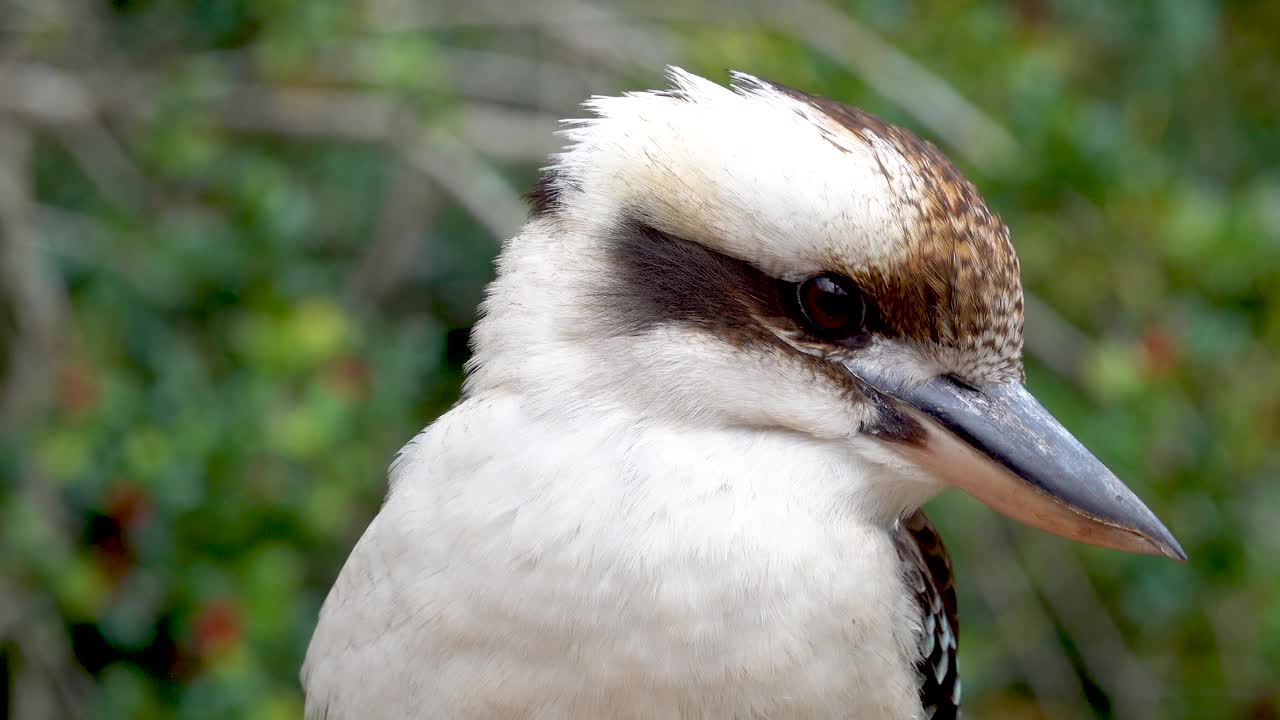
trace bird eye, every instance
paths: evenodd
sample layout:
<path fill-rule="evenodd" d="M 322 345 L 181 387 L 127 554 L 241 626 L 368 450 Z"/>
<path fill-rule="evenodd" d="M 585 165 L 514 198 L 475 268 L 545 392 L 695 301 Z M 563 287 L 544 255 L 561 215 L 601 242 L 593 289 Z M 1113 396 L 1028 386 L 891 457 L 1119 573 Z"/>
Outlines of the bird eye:
<path fill-rule="evenodd" d="M 805 280 L 797 287 L 797 300 L 804 320 L 814 334 L 827 339 L 840 339 L 861 333 L 864 329 L 866 308 L 863 296 L 850 280 L 839 275 L 823 274 Z"/>

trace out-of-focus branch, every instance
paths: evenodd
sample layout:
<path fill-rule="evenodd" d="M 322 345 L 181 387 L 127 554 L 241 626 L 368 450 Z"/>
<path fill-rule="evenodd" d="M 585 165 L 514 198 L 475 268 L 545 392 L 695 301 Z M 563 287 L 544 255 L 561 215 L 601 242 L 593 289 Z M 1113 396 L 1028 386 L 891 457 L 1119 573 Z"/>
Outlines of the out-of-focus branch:
<path fill-rule="evenodd" d="M 989 175 L 1010 176 L 1019 174 L 1024 168 L 1018 162 L 1024 156 L 1011 134 L 981 111 L 944 80 L 858 23 L 849 15 L 816 0 L 797 0 L 787 3 L 757 2 L 756 6 L 764 17 L 851 71 L 882 95 L 912 115 L 918 122 L 944 141 L 947 146 Z"/>
<path fill-rule="evenodd" d="M 44 125 L 83 125 L 93 120 L 101 105 L 92 91 L 76 76 L 46 65 L 19 63 L 0 63 L 0 112 L 9 114 Z"/>
<path fill-rule="evenodd" d="M 121 207 L 138 207 L 143 200 L 145 184 L 141 174 L 124 149 L 101 122 L 107 110 L 134 107 L 124 100 L 122 88 L 137 85 L 136 79 L 124 82 L 109 95 L 111 102 L 106 102 L 93 86 L 75 75 L 42 64 L 0 63 L 0 114 L 7 114 L 17 121 L 45 128 L 61 141 L 102 194 L 111 202 Z"/>
<path fill-rule="evenodd" d="M 361 26 L 374 32 L 401 32 L 409 30 L 479 27 L 518 27 L 539 23 L 550 17 L 561 14 L 562 5 L 554 1 L 530 3 L 493 2 L 484 0 L 465 3 L 430 0 L 424 2 L 375 2 L 362 5 Z"/>
<path fill-rule="evenodd" d="M 215 101 L 209 102 L 213 120 L 222 127 L 249 132 L 263 132 L 294 137 L 332 139 L 359 142 L 387 142 L 395 140 L 397 119 L 402 110 L 400 102 L 393 97 L 379 93 L 242 85 L 234 88 Z"/>
<path fill-rule="evenodd" d="M 411 141 L 407 148 L 407 160 L 417 169 L 450 194 L 497 238 L 505 238 L 511 235 L 525 219 L 527 209 L 519 193 L 482 156 L 453 134 L 441 128 L 428 128 Z"/>
<path fill-rule="evenodd" d="M 591 5 L 575 2 L 560 2 L 555 5 L 555 12 L 545 14 L 540 23 L 541 31 L 575 53 L 624 75 L 634 73 L 655 74 L 675 57 L 677 45 L 669 32 L 645 23 L 637 15 L 624 16 L 604 4 Z"/>
<path fill-rule="evenodd" d="M 525 207 L 519 195 L 484 157 L 453 133 L 439 126 L 429 126 L 421 130 L 402 127 L 411 121 L 401 119 L 404 111 L 395 99 L 377 94 L 329 91 L 241 88 L 222 104 L 218 116 L 225 126 L 244 130 L 273 132 L 306 137 L 321 137 L 389 143 L 394 151 L 452 196 L 498 237 L 505 237 L 513 231 L 524 217 Z"/>
<path fill-rule="evenodd" d="M 408 157 L 410 164 L 451 195 L 500 238 L 517 228 L 525 210 L 518 194 L 478 151 L 461 138 L 492 140 L 500 153 L 525 155 L 533 151 L 518 143 L 517 127 L 545 129 L 548 138 L 555 121 L 542 115 L 521 117 L 517 110 L 488 110 L 480 105 L 462 108 L 460 118 L 477 123 L 459 136 L 440 127 L 405 130 L 403 103 L 393 96 L 370 92 L 280 88 L 244 85 L 210 102 L 210 116 L 222 127 L 244 131 L 387 144 L 393 152 Z M 133 116 L 148 113 L 146 106 L 97 103 L 88 83 L 80 82 L 73 74 L 48 68 L 0 67 L 0 96 L 7 87 L 19 90 L 30 87 L 29 74 L 54 82 L 61 90 L 50 97 L 32 101 L 16 98 L 10 103 L 30 119 L 62 126 L 93 122 L 102 112 L 117 112 Z"/>
<path fill-rule="evenodd" d="M 11 683 L 13 692 L 11 712 L 15 718 L 68 718 L 81 716 L 82 698 L 86 697 L 91 680 L 73 656 L 62 620 L 53 606 L 38 593 L 30 592 L 0 577 L 0 642 L 17 648 L 20 660 Z"/>
<path fill-rule="evenodd" d="M 588 96 L 612 85 L 616 79 L 586 63 L 569 63 L 534 57 L 465 48 L 441 47 L 435 51 L 455 90 L 463 97 L 521 107 L 560 109 L 567 111 L 580 105 Z"/>
<path fill-rule="evenodd" d="M 1115 624 L 1084 569 L 1065 543 L 1053 540 L 1039 544 L 1036 566 L 1052 568 L 1052 572 L 1038 573 L 1038 580 L 1044 587 L 1043 595 L 1068 634 L 1077 639 L 1077 647 L 1091 678 L 1106 691 L 1116 717 L 1139 719 L 1163 717 L 1159 701 L 1163 691 L 1155 677 L 1146 671 L 1124 642 L 1123 634 Z"/>
<path fill-rule="evenodd" d="M 370 92 L 240 86 L 215 105 L 217 121 L 221 126 L 237 130 L 294 136 L 401 145 L 415 134 L 402 103 L 393 96 Z M 442 121 L 457 127 L 458 136 L 480 154 L 523 161 L 540 161 L 559 146 L 553 135 L 558 128 L 558 117 L 474 101 L 453 107 Z"/>
<path fill-rule="evenodd" d="M 36 212 L 30 190 L 30 133 L 19 124 L 0 115 L 0 356 L 0 433 L 20 428 L 38 413 L 48 398 L 65 325 L 66 303 L 62 288 L 45 268 L 37 250 Z M 16 647 L 21 658 L 12 681 L 12 708 L 17 717 L 75 717 L 78 698 L 83 696 L 83 673 L 69 651 L 67 638 L 55 611 L 36 593 L 0 579 L 0 643 Z M 16 488 L 52 523 L 60 518 L 51 486 L 24 475 Z"/>
<path fill-rule="evenodd" d="M 551 115 L 477 103 L 469 103 L 458 108 L 456 126 L 459 137 L 472 147 L 486 155 L 513 161 L 542 164 L 549 154 L 560 150 L 564 144 L 556 133 L 560 130 L 560 119 Z"/>
<path fill-rule="evenodd" d="M 363 26 L 374 32 L 401 32 L 411 29 L 438 29 L 467 27 L 504 28 L 532 27 L 556 41 L 559 47 L 619 73 L 627 74 L 638 72 L 655 75 L 667 64 L 677 60 L 677 44 L 670 33 L 645 21 L 653 17 L 662 17 L 663 8 L 615 2 L 579 2 L 572 0 L 549 0 L 545 2 L 517 3 L 476 0 L 466 3 L 431 2 L 387 4 L 363 15 Z"/>
<path fill-rule="evenodd" d="M 958 92 L 945 80 L 862 25 L 849 14 L 819 0 L 797 0 L 790 2 L 707 0 L 662 4 L 623 0 L 609 4 L 635 16 L 722 23 L 746 21 L 783 32 L 828 57 L 909 114 L 942 140 L 949 148 L 991 176 L 1019 176 L 1025 170 L 1019 159 L 1025 157 L 1013 135 Z"/>
<path fill-rule="evenodd" d="M 350 280 L 350 293 L 366 302 L 377 302 L 394 292 L 403 282 L 410 271 L 417 244 L 424 233 L 434 204 L 429 182 L 405 161 L 397 164 L 374 236 L 362 253 Z"/>
<path fill-rule="evenodd" d="M 590 5 L 564 2 L 519 4 L 518 9 L 485 2 L 401 5 L 401 12 L 368 21 L 371 26 L 388 31 L 415 26 L 435 27 L 536 25 L 567 46 L 632 71 L 638 67 L 656 70 L 655 65 L 674 61 L 673 44 L 659 31 L 635 32 L 635 18 L 683 19 L 717 23 L 747 21 L 782 31 L 830 58 L 907 112 L 957 153 L 989 175 L 1016 176 L 1022 171 L 1020 147 L 1011 134 L 961 95 L 950 84 L 843 12 L 819 0 L 733 2 L 706 0 L 683 3 L 645 3 L 628 0 Z M 616 19 L 623 13 L 631 22 L 625 25 Z"/>
<path fill-rule="evenodd" d="M 475 48 L 438 45 L 431 50 L 432 72 L 444 78 L 453 92 L 461 99 L 500 104 L 513 108 L 553 109 L 564 113 L 579 105 L 591 94 L 614 85 L 617 80 L 594 64 L 563 62 L 531 54 Z M 370 39 L 361 39 L 317 52 L 314 62 L 308 65 L 308 73 L 318 73 L 325 82 L 336 86 L 357 87 L 375 86 L 379 81 L 376 69 L 380 59 L 377 35 Z M 237 56 L 239 64 L 248 64 Z"/>
<path fill-rule="evenodd" d="M 1025 293 L 1024 303 L 1025 315 L 1024 342 L 1028 350 L 1041 362 L 1060 376 L 1079 386 L 1083 385 L 1083 364 L 1092 351 L 1093 339 L 1073 325 L 1039 297 L 1031 293 Z"/>
<path fill-rule="evenodd" d="M 145 179 L 124 148 L 101 123 L 90 123 L 80 127 L 59 129 L 56 134 L 61 143 L 68 151 L 106 199 L 118 207 L 137 209 L 145 202 L 146 191 Z"/>
<path fill-rule="evenodd" d="M 220 117 L 227 126 L 248 130 L 279 132 L 293 135 L 330 137 L 391 143 L 394 151 L 452 196 L 498 237 L 506 237 L 519 225 L 526 210 L 520 196 L 484 157 L 456 135 L 436 125 L 417 131 L 401 129 L 401 107 L 394 99 L 372 94 L 321 91 L 239 90 L 232 101 L 225 102 Z"/>
<path fill-rule="evenodd" d="M 984 559 L 972 567 L 977 586 L 996 620 L 996 627 L 1009 653 L 1017 659 L 1017 669 L 1035 696 L 1046 718 L 1062 720 L 1092 716 L 1087 697 L 1073 667 L 1055 637 L 1053 624 L 1041 605 L 1024 570 L 1011 550 L 1001 521 L 985 523 L 977 538 L 981 547 L 978 555 Z M 1065 715 L 1059 716 L 1054 709 L 1066 709 Z"/>
<path fill-rule="evenodd" d="M 35 210 L 30 193 L 28 168 L 31 140 L 24 127 L 0 120 L 0 312 L 0 350 L 6 357 L 0 382 L 0 430 L 15 426 L 28 417 L 48 398 L 52 371 L 49 359 L 57 357 L 62 338 L 66 303 L 62 289 L 46 270 L 36 252 Z"/>

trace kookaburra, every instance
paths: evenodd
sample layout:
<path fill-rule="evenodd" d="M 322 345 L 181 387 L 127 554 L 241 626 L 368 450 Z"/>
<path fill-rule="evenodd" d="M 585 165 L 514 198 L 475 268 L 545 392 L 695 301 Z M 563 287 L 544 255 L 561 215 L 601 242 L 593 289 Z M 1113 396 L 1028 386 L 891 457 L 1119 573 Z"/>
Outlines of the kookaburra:
<path fill-rule="evenodd" d="M 1006 516 L 1077 541 L 1185 560 L 1175 538 L 1145 506 L 1026 391 L 1022 363 L 1023 300 L 1017 259 L 1007 229 L 937 147 L 858 109 L 738 73 L 729 89 L 674 68 L 669 90 L 593 99 L 531 194 L 532 217 L 504 246 L 472 337 L 474 354 L 461 401 L 410 442 L 392 463 L 386 502 L 355 547 L 323 606 L 302 673 L 308 718 L 336 720 L 427 718 L 945 718 L 959 714 L 956 604 L 947 555 L 919 507 L 945 487 L 959 487 Z"/>

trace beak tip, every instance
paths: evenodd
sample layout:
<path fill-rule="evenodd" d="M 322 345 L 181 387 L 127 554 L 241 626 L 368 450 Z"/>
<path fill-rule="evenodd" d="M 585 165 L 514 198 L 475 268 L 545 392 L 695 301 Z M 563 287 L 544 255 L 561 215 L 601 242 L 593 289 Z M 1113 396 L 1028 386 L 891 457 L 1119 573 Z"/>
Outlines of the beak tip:
<path fill-rule="evenodd" d="M 1161 548 L 1164 555 L 1171 559 L 1184 564 L 1188 562 L 1188 556 L 1177 541 L 1170 538 L 1170 543 Z"/>
<path fill-rule="evenodd" d="M 1180 544 L 1172 534 L 1163 524 L 1157 520 L 1140 535 L 1157 550 L 1155 554 L 1162 555 L 1183 564 L 1188 561 L 1188 557 Z"/>

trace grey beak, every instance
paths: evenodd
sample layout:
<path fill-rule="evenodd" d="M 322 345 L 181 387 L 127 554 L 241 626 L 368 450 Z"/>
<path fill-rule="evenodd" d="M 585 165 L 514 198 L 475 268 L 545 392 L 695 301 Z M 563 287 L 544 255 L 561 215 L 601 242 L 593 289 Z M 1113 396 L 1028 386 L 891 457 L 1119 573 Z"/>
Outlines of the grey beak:
<path fill-rule="evenodd" d="M 971 387 L 944 376 L 912 389 L 882 389 L 937 426 L 912 453 L 944 481 L 962 488 L 995 509 L 1028 524 L 1082 542 L 1134 552 L 1163 555 L 1184 562 L 1186 555 L 1169 530 L 1113 473 L 1056 420 L 1019 382 Z M 951 446 L 953 438 L 974 452 L 968 453 Z M 942 437 L 936 430 L 941 430 L 952 438 Z"/>

